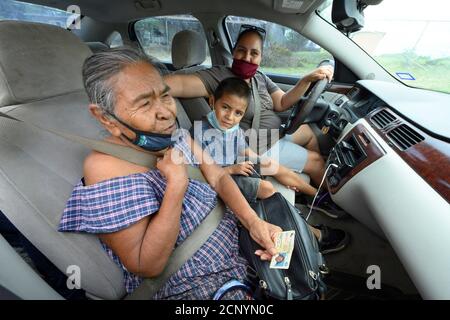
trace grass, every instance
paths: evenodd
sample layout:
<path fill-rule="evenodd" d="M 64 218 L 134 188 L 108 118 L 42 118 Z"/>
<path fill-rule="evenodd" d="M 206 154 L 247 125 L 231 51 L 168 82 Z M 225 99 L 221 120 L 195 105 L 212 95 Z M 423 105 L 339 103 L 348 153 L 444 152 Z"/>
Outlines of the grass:
<path fill-rule="evenodd" d="M 437 59 L 433 59 L 426 57 L 402 55 L 383 55 L 375 58 L 376 60 L 388 70 L 394 77 L 398 78 L 395 72 L 409 72 L 416 80 L 400 80 L 404 83 L 410 86 L 450 93 L 450 58 Z"/>
<path fill-rule="evenodd" d="M 432 59 L 428 57 L 418 56 L 406 53 L 404 54 L 397 54 L 383 55 L 376 57 L 377 62 L 381 64 L 387 70 L 396 78 L 399 79 L 395 72 L 406 72 L 411 74 L 416 80 L 399 80 L 409 86 L 439 91 L 450 93 L 450 58 Z M 292 55 L 298 55 L 302 60 L 303 66 L 299 67 L 261 67 L 263 72 L 296 76 L 300 77 L 308 73 L 312 70 L 316 68 L 317 63 L 327 57 L 323 53 L 305 52 L 297 52 Z"/>
<path fill-rule="evenodd" d="M 262 67 L 261 68 L 263 72 L 272 73 L 276 73 L 295 76 L 302 76 L 308 73 L 317 67 L 317 64 L 323 60 L 328 59 L 333 59 L 333 57 L 327 52 L 323 50 L 319 51 L 285 52 L 286 48 L 282 48 L 283 50 L 269 50 L 265 53 L 274 55 L 269 58 L 263 59 Z M 266 67 L 264 65 L 266 61 Z M 282 65 L 284 66 L 277 66 Z"/>

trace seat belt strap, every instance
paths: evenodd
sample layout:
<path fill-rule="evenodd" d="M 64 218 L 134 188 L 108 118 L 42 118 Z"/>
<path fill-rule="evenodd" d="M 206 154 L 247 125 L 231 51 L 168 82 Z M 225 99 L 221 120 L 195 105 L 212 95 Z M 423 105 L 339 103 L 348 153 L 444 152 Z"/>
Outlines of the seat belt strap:
<path fill-rule="evenodd" d="M 258 132 L 260 125 L 261 104 L 261 102 L 258 90 L 257 83 L 254 77 L 252 77 L 251 80 L 251 89 L 254 105 L 254 115 L 252 121 L 252 129 L 256 130 L 256 132 Z"/>
<path fill-rule="evenodd" d="M 156 293 L 167 281 L 190 257 L 194 255 L 212 234 L 216 229 L 223 217 L 225 207 L 219 198 L 218 203 L 211 212 L 193 232 L 190 236 L 185 239 L 173 252 L 163 272 L 157 277 L 144 279 L 143 283 L 132 293 L 125 299 L 137 299 L 148 300 L 152 298 Z M 156 156 L 150 153 L 138 150 L 125 146 L 118 145 L 110 142 L 93 139 L 67 133 L 57 130 L 41 127 L 32 123 L 21 120 L 0 111 L 0 117 L 3 117 L 4 123 L 12 121 L 17 125 L 17 122 L 24 125 L 32 127 L 40 131 L 48 132 L 69 140 L 83 145 L 94 150 L 143 166 L 150 168 L 155 168 Z M 207 182 L 200 170 L 191 166 L 187 166 L 189 178 Z"/>
<path fill-rule="evenodd" d="M 174 273 L 180 269 L 182 265 L 194 255 L 218 227 L 222 218 L 225 207 L 221 200 L 219 199 L 217 204 L 213 210 L 193 232 L 181 245 L 176 248 L 170 257 L 165 269 L 157 278 L 145 278 L 138 288 L 125 298 L 127 300 L 150 300 Z"/>
<path fill-rule="evenodd" d="M 72 134 L 48 128 L 43 128 L 35 124 L 21 120 L 0 111 L 0 117 L 7 118 L 32 127 L 38 130 L 47 132 L 61 137 L 76 143 L 78 143 L 96 151 L 107 154 L 132 163 L 149 168 L 155 168 L 157 157 L 152 153 L 135 149 L 127 146 L 120 145 L 106 141 L 103 141 Z M 199 169 L 188 165 L 187 169 L 189 178 L 205 182 L 207 182 Z"/>

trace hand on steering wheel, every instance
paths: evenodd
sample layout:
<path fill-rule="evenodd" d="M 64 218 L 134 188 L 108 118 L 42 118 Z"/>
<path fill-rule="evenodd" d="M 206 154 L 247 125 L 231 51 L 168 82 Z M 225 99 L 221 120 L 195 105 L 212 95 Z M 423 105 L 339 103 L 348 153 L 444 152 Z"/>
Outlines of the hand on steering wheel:
<path fill-rule="evenodd" d="M 322 93 L 325 89 L 329 81 L 330 75 L 328 72 L 322 72 L 321 69 L 318 69 L 313 72 L 307 75 L 309 81 L 314 80 L 312 81 L 318 80 L 314 85 L 311 90 L 306 100 L 301 100 L 293 109 L 289 117 L 285 127 L 282 134 L 293 134 L 303 123 L 312 110 L 318 99 Z M 330 66 L 334 66 L 333 61 L 329 60 L 323 60 L 319 65 L 319 67 L 328 65 Z"/>

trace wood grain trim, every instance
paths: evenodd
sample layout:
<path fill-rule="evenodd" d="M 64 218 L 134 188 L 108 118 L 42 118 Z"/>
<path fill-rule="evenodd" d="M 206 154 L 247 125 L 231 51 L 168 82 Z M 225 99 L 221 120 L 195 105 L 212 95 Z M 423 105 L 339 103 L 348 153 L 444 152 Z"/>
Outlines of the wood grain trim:
<path fill-rule="evenodd" d="M 328 87 L 326 91 L 337 93 L 345 95 L 353 88 L 353 85 L 346 84 L 332 83 L 330 87 Z"/>
<path fill-rule="evenodd" d="M 386 108 L 378 108 L 370 113 L 365 117 L 367 121 L 371 126 L 386 142 L 413 170 L 418 174 L 450 204 L 450 144 L 435 138 L 427 134 L 399 116 Z M 403 151 L 396 146 L 387 136 L 388 132 L 402 123 L 405 123 L 423 136 L 425 140 Z M 380 129 L 372 123 L 370 119 L 373 115 L 384 109 L 397 117 L 396 125 L 391 127 L 386 131 Z"/>
<path fill-rule="evenodd" d="M 357 141 L 364 151 L 366 155 L 366 158 L 353 168 L 340 180 L 339 184 L 332 188 L 327 181 L 329 187 L 329 191 L 333 194 L 339 191 L 342 186 L 351 179 L 358 173 L 383 156 L 385 152 L 376 140 L 362 124 L 359 124 L 350 131 L 347 134 L 343 139 L 345 141 L 353 135 L 356 137 Z M 365 140 L 368 139 L 369 140 L 368 144 Z M 363 135 L 366 138 L 364 140 Z"/>

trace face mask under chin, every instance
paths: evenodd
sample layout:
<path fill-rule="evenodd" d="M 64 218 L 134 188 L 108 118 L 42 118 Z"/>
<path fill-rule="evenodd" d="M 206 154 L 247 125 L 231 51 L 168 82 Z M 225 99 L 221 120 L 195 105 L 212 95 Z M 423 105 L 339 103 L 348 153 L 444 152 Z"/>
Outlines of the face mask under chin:
<path fill-rule="evenodd" d="M 218 120 L 214 111 L 215 110 L 211 111 L 207 114 L 207 119 L 210 124 L 216 129 L 222 132 L 223 133 L 230 133 L 238 129 L 239 127 L 239 123 L 236 124 L 232 127 L 227 129 L 220 126 L 219 120 Z"/>
<path fill-rule="evenodd" d="M 134 140 L 128 137 L 122 133 L 123 137 L 133 144 L 142 148 L 148 151 L 155 152 L 163 150 L 173 146 L 176 141 L 172 138 L 173 134 L 165 134 L 155 133 L 144 131 L 138 130 L 132 127 L 121 120 L 113 114 L 107 112 L 120 123 L 135 133 L 136 136 Z M 179 127 L 177 118 L 176 120 L 178 128 Z"/>

